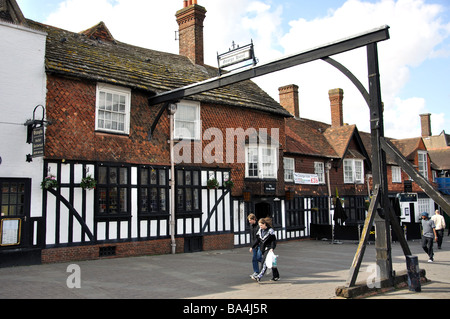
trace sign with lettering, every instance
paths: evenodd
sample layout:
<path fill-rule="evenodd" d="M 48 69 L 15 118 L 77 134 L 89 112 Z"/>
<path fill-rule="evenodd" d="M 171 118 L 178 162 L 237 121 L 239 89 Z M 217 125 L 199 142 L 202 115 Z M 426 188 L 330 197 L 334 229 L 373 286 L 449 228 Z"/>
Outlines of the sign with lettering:
<path fill-rule="evenodd" d="M 319 185 L 319 179 L 317 174 L 312 174 L 298 173 L 294 173 L 294 178 L 295 184 L 312 185 Z"/>
<path fill-rule="evenodd" d="M 0 228 L 0 246 L 8 246 L 19 245 L 20 243 L 20 239 L 21 233 L 20 231 L 21 219 L 4 219 L 1 221 Z"/>
<path fill-rule="evenodd" d="M 233 49 L 226 53 L 217 56 L 219 68 L 219 74 L 221 74 L 221 70 L 224 68 L 239 64 L 249 60 L 253 60 L 253 64 L 256 65 L 256 58 L 254 52 L 254 48 L 253 43 L 242 47 L 235 48 L 234 42 L 233 45 Z M 247 65 L 242 65 L 245 66 Z"/>
<path fill-rule="evenodd" d="M 33 129 L 32 145 L 33 143 L 33 157 L 43 157 L 44 155 L 44 148 L 45 144 L 44 142 L 45 138 L 44 131 L 44 126 Z"/>
<path fill-rule="evenodd" d="M 264 192 L 267 193 L 275 193 L 276 191 L 276 184 L 274 183 L 265 183 L 264 186 Z"/>

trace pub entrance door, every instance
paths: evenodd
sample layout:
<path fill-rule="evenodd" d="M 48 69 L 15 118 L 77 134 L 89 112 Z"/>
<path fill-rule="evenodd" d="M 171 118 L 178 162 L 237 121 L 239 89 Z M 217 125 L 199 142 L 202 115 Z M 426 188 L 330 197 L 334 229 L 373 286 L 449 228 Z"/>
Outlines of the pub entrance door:
<path fill-rule="evenodd" d="M 262 218 L 270 217 L 273 218 L 272 213 L 271 204 L 266 202 L 263 202 L 255 204 L 255 214 L 258 220 Z"/>
<path fill-rule="evenodd" d="M 30 218 L 31 196 L 31 179 L 4 178 L 0 178 L 0 267 L 21 265 L 28 262 L 22 260 L 29 258 L 27 250 L 31 245 L 30 239 L 31 237 L 29 223 Z"/>

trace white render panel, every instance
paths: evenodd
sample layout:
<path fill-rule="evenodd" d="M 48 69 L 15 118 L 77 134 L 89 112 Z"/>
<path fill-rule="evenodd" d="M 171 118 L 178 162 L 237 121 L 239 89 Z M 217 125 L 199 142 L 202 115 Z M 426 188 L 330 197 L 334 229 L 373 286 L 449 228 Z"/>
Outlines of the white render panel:
<path fill-rule="evenodd" d="M 0 81 L 0 108 L 2 125 L 0 123 L 0 156 L 2 160 L 0 167 L 0 176 L 6 178 L 32 178 L 31 217 L 42 217 L 42 199 L 40 185 L 43 175 L 43 158 L 36 158 L 30 163 L 26 163 L 26 155 L 32 153 L 32 145 L 26 144 L 27 129 L 24 123 L 33 117 L 33 110 L 38 105 L 45 105 L 46 95 L 45 54 L 46 37 L 45 33 L 3 22 L 0 22 L 0 68 L 1 72 Z M 37 117 L 42 117 L 42 111 L 37 111 Z"/>

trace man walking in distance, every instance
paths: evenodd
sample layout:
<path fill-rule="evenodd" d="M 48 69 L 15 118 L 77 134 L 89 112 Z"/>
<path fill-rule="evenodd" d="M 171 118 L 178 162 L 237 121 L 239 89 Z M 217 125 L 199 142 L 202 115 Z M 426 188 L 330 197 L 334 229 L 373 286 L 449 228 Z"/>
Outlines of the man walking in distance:
<path fill-rule="evenodd" d="M 446 226 L 444 217 L 440 214 L 439 210 L 435 210 L 435 216 L 434 214 L 431 218 L 435 224 L 435 228 L 437 236 L 437 243 L 438 249 L 441 249 L 442 244 L 443 240 L 444 232 Z"/>
<path fill-rule="evenodd" d="M 434 261 L 433 244 L 433 240 L 437 241 L 437 236 L 434 221 L 429 218 L 429 214 L 427 212 L 423 212 L 421 215 L 422 221 L 422 232 L 423 230 L 422 239 L 422 247 L 424 251 L 428 254 L 429 258 L 428 262 L 431 263 Z"/>

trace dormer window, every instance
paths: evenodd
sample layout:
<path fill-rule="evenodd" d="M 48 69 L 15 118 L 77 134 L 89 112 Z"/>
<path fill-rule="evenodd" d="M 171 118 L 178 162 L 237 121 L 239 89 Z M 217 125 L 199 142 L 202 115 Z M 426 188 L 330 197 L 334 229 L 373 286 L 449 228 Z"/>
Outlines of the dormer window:
<path fill-rule="evenodd" d="M 96 131 L 102 131 L 112 133 L 124 134 L 128 135 L 130 130 L 130 114 L 131 94 L 131 90 L 110 85 L 104 84 L 98 84 L 97 87 L 96 112 Z"/>

